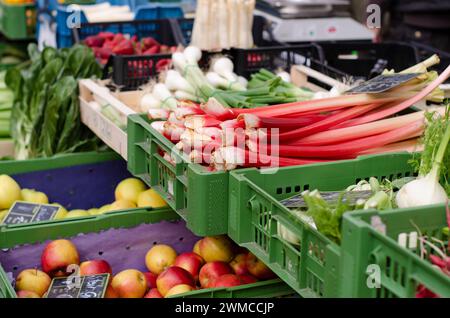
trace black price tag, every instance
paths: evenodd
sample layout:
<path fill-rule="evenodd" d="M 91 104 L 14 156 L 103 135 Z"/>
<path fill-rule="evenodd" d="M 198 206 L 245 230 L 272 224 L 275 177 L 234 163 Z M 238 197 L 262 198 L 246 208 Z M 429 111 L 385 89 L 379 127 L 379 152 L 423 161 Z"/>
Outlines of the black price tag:
<path fill-rule="evenodd" d="M 61 207 L 55 205 L 39 204 L 32 203 L 19 201 L 16 201 L 9 210 L 3 221 L 3 224 L 19 224 L 35 222 L 42 221 L 52 220 L 57 213 Z"/>
<path fill-rule="evenodd" d="M 55 278 L 52 281 L 48 291 L 45 297 L 48 298 L 104 298 L 105 293 L 110 279 L 110 274 L 106 273 L 102 274 L 85 276 L 72 275 L 67 277 Z"/>
<path fill-rule="evenodd" d="M 385 92 L 391 89 L 407 82 L 421 75 L 421 73 L 410 73 L 406 74 L 392 74 L 380 75 L 353 88 L 347 91 L 346 93 L 356 94 L 357 93 L 380 93 Z"/>

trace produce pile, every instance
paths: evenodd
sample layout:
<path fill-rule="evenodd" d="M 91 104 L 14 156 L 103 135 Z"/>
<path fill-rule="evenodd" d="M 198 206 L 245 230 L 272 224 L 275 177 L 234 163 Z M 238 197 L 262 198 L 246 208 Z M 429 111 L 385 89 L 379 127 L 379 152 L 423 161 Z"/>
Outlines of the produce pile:
<path fill-rule="evenodd" d="M 149 119 L 158 120 L 152 122 L 152 127 L 162 133 L 195 162 L 203 164 L 213 170 L 229 170 L 241 167 L 291 166 L 354 158 L 363 154 L 381 153 L 405 150 L 414 151 L 417 145 L 417 140 L 423 133 L 426 126 L 424 112 L 419 112 L 403 115 L 398 114 L 424 99 L 436 102 L 443 102 L 443 92 L 438 88 L 450 75 L 450 66 L 440 76 L 434 71 L 428 72 L 427 68 L 439 62 L 439 57 L 435 56 L 401 73 L 421 73 L 417 77 L 401 85 L 382 93 L 370 94 L 355 94 L 305 101 L 288 102 L 269 106 L 253 105 L 254 108 L 240 104 L 239 95 L 229 91 L 211 90 L 196 62 L 200 59 L 194 48 L 189 47 L 182 53 L 173 53 L 173 61 L 175 68 L 183 70 L 188 83 L 202 96 L 201 101 L 207 101 L 200 104 L 189 102 L 178 102 L 169 95 L 165 96 L 163 105 L 157 103 L 148 110 Z M 261 81 L 259 76 L 267 73 L 262 71 L 249 82 L 256 81 L 246 93 L 266 90 L 267 82 Z M 261 99 L 262 103 L 271 104 L 266 91 Z"/>
<path fill-rule="evenodd" d="M 139 40 L 136 35 L 131 37 L 128 35 L 120 33 L 101 32 L 96 35 L 89 36 L 82 42 L 92 49 L 95 56 L 103 65 L 107 63 L 110 56 L 113 55 L 142 55 L 165 54 L 173 53 L 177 50 L 177 46 L 169 46 L 160 44 L 158 41 L 151 37 L 145 37 Z M 163 59 L 157 62 L 156 68 L 158 72 L 162 71 L 168 64 L 170 60 L 166 59 Z"/>
<path fill-rule="evenodd" d="M 316 95 L 309 90 L 297 87 L 289 82 L 289 74 L 280 71 L 281 77 L 264 69 L 252 75 L 250 82 L 233 72 L 234 66 L 231 60 L 224 56 L 211 59 L 210 68 L 207 72 L 203 72 L 199 65 L 202 60 L 202 53 L 197 47 L 189 46 L 182 52 L 176 52 L 172 54 L 172 60 L 173 68 L 161 74 L 159 83 L 152 83 L 142 88 L 145 93 L 141 100 L 141 110 L 148 113 L 151 117 L 153 112 L 172 111 L 178 108 L 177 101 L 189 100 L 198 103 L 204 103 L 213 97 L 226 107 L 245 108 L 250 108 L 313 99 Z"/>
<path fill-rule="evenodd" d="M 77 80 L 94 76 L 100 77 L 101 71 L 91 50 L 84 46 L 76 45 L 69 49 L 56 49 L 47 46 L 41 53 L 35 44 L 30 44 L 27 49 L 32 64 L 22 69 L 16 68 L 8 70 L 5 79 L 7 86 L 14 92 L 14 103 L 11 114 L 11 135 L 14 139 L 16 159 L 26 159 L 36 157 L 47 157 L 62 153 L 95 150 L 99 148 L 99 142 L 96 136 L 85 126 L 81 123 L 79 108 Z"/>
<path fill-rule="evenodd" d="M 113 274 L 113 270 L 108 262 L 103 259 L 88 260 L 80 262 L 80 254 L 75 245 L 69 240 L 62 239 L 53 241 L 47 244 L 41 256 L 41 270 L 36 268 L 23 270 L 17 277 L 15 287 L 19 298 L 37 298 L 44 297 L 50 286 L 52 277 L 62 277 L 70 275 L 69 266 L 77 265 L 79 275 L 91 275 L 107 273 L 113 275 L 105 294 L 105 298 L 158 298 L 169 297 L 203 288 L 215 288 L 239 286 L 273 278 L 276 276 L 260 261 L 252 254 L 246 250 L 238 247 L 225 236 L 212 236 L 200 239 L 194 246 L 191 252 L 177 253 L 173 247 L 163 244 L 158 244 L 149 249 L 142 263 L 146 266 L 149 272 L 144 272 L 134 269 L 129 269 Z"/>
<path fill-rule="evenodd" d="M 395 208 L 407 208 L 438 204 L 444 204 L 448 202 L 450 195 L 450 163 L 450 107 L 442 114 L 436 112 L 427 114 L 427 127 L 423 136 L 420 141 L 424 152 L 415 155 L 415 159 L 410 161 L 418 173 L 418 177 L 409 177 L 393 180 L 384 179 L 379 182 L 377 178 L 371 177 L 369 181 L 363 180 L 354 185 L 350 185 L 345 191 L 331 192 L 320 192 L 320 189 L 304 192 L 281 202 L 294 211 L 300 217 L 335 242 L 341 242 L 341 223 L 343 214 L 355 210 L 368 209 L 387 210 Z M 298 238 L 289 241 L 298 242 Z"/>
<path fill-rule="evenodd" d="M 127 178 L 119 183 L 115 189 L 115 201 L 97 208 L 92 208 L 88 210 L 78 209 L 68 210 L 58 203 L 51 203 L 51 205 L 55 205 L 60 208 L 54 217 L 54 220 L 65 219 L 98 215 L 113 211 L 143 207 L 160 208 L 168 205 L 154 189 L 148 189 L 144 183 L 140 180 L 135 178 Z M 49 204 L 49 198 L 45 193 L 32 189 L 22 188 L 14 179 L 7 175 L 0 175 L 0 189 L 2 190 L 0 194 L 0 225 L 11 207 L 17 201 L 22 201 L 39 204 Z"/>

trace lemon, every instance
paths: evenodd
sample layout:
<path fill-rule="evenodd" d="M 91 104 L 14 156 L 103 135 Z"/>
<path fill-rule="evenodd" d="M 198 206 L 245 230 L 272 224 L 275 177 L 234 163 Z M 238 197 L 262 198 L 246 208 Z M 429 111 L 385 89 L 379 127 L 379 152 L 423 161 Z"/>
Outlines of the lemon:
<path fill-rule="evenodd" d="M 165 207 L 168 205 L 167 204 L 161 196 L 153 189 L 149 189 L 145 191 L 140 193 L 138 197 L 138 201 L 137 203 L 138 207 L 149 207 L 156 208 Z"/>
<path fill-rule="evenodd" d="M 65 219 L 69 218 L 73 218 L 89 216 L 89 213 L 87 211 L 79 209 L 75 209 L 70 211 L 66 214 Z"/>
<path fill-rule="evenodd" d="M 109 211 L 110 210 L 111 204 L 108 204 L 104 205 L 98 209 L 98 214 L 103 214 Z"/>
<path fill-rule="evenodd" d="M 135 178 L 127 178 L 119 183 L 116 188 L 115 191 L 115 195 L 116 201 L 121 200 L 126 200 L 130 201 L 134 203 L 137 203 L 138 197 L 141 192 L 147 189 L 146 188 L 145 184 L 140 180 Z"/>
<path fill-rule="evenodd" d="M 21 191 L 20 187 L 16 182 L 16 181 L 7 175 L 0 175 L 0 209 L 9 209 L 14 202 L 21 199 Z"/>
<path fill-rule="evenodd" d="M 33 203 L 40 204 L 47 204 L 49 203 L 48 198 L 46 194 L 42 192 L 36 191 L 33 189 L 27 189 L 25 188 L 21 190 L 21 192 L 22 200 Z"/>
<path fill-rule="evenodd" d="M 114 211 L 127 209 L 136 208 L 136 204 L 134 202 L 127 200 L 117 200 L 110 205 L 109 211 Z"/>
<path fill-rule="evenodd" d="M 53 219 L 56 220 L 60 219 L 64 219 L 68 213 L 68 212 L 63 206 L 58 203 L 53 203 L 51 204 L 59 207 L 59 208 L 58 212 L 55 215 Z"/>
<path fill-rule="evenodd" d="M 99 211 L 101 211 L 97 208 L 92 208 L 86 211 L 91 215 L 95 215 L 100 214 Z"/>

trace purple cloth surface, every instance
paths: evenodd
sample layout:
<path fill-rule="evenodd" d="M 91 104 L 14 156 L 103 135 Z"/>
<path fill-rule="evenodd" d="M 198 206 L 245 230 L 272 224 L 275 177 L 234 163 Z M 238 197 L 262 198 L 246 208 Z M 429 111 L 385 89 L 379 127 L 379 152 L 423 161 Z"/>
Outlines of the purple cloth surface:
<path fill-rule="evenodd" d="M 114 274 L 126 269 L 136 269 L 144 272 L 147 271 L 145 264 L 145 256 L 148 250 L 155 244 L 166 244 L 171 246 L 179 253 L 191 251 L 195 243 L 199 238 L 190 232 L 186 227 L 183 221 L 170 222 L 166 221 L 157 223 L 140 225 L 133 228 L 110 229 L 97 233 L 80 234 L 74 237 L 69 238 L 76 246 L 80 256 L 80 261 L 99 259 L 105 259 L 111 266 Z M 0 250 L 0 262 L 2 266 L 7 273 L 12 273 L 15 278 L 22 270 L 30 268 L 41 268 L 40 261 L 42 252 L 44 248 L 49 241 L 42 243 L 18 246 L 12 249 L 4 250 Z"/>

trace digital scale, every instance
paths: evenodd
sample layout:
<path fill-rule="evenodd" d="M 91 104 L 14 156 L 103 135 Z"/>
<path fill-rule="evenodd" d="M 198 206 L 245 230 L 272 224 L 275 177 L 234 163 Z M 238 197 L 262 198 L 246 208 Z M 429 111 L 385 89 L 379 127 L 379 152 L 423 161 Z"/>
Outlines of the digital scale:
<path fill-rule="evenodd" d="M 366 40 L 371 40 L 373 36 L 372 32 L 362 24 L 354 20 L 350 14 L 350 0 L 259 0 L 256 4 L 255 14 L 260 15 L 266 18 L 269 24 L 269 28 L 274 38 L 281 42 L 304 42 Z"/>

